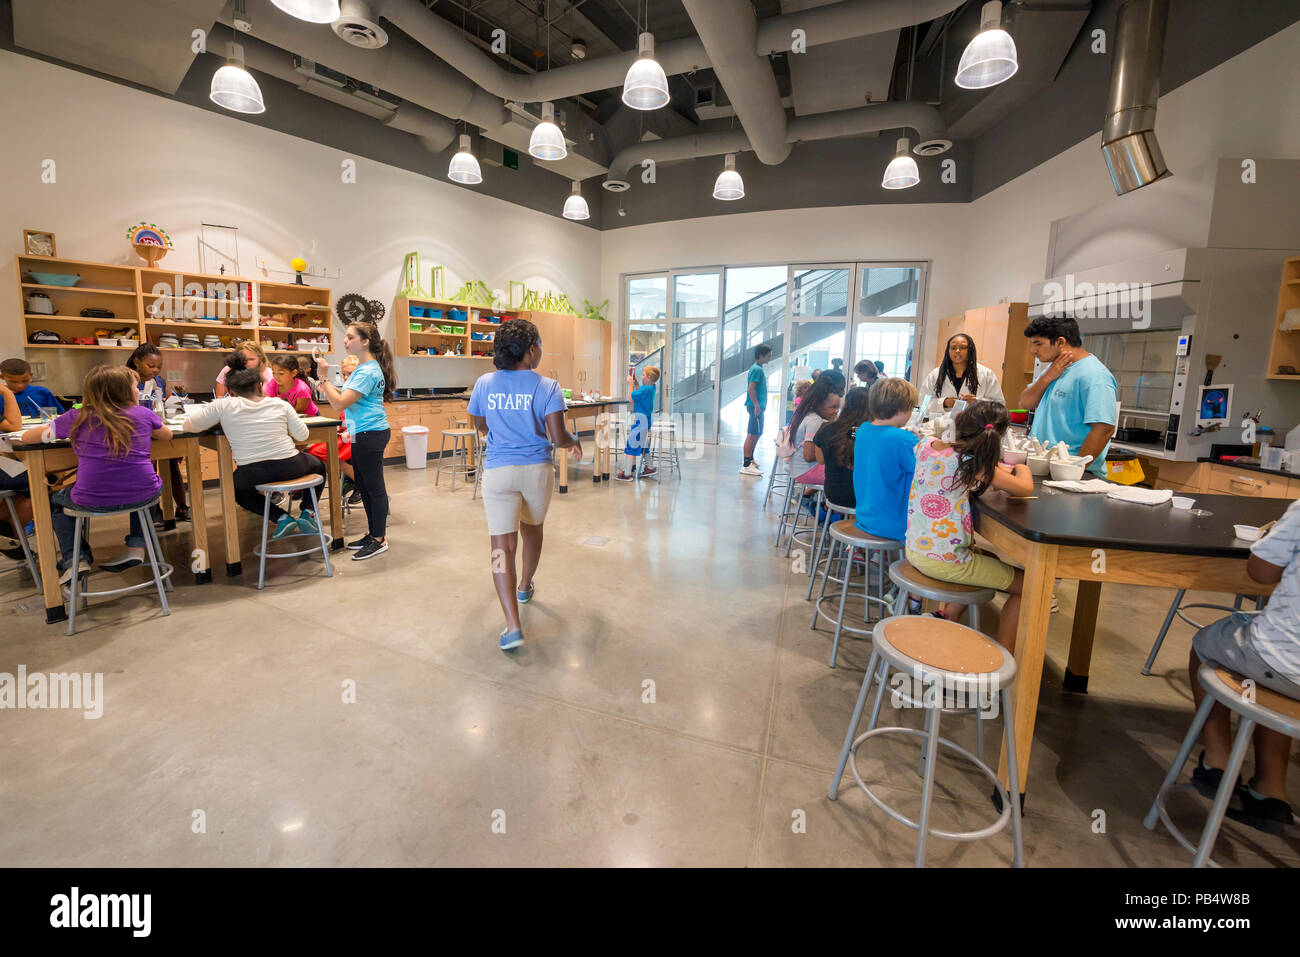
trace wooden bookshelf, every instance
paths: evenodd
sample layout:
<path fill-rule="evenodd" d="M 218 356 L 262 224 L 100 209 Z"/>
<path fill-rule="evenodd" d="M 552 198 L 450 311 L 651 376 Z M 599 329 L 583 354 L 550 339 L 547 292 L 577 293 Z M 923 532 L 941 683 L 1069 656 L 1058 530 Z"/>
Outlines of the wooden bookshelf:
<path fill-rule="evenodd" d="M 1283 332 L 1281 327 L 1286 311 L 1300 308 L 1300 256 L 1284 261 L 1277 309 L 1266 370 L 1266 378 L 1274 380 L 1300 380 L 1300 374 L 1285 374 L 1278 371 L 1280 365 L 1291 366 L 1300 372 L 1300 331 Z"/>
<path fill-rule="evenodd" d="M 412 298 L 398 298 L 394 303 L 392 312 L 395 324 L 394 346 L 395 356 L 406 357 L 459 358 L 491 357 L 493 347 L 493 339 L 474 339 L 473 334 L 494 336 L 501 323 L 488 322 L 488 317 L 500 317 L 501 321 L 528 316 L 526 311 L 515 309 L 496 309 L 432 299 Z M 428 317 L 422 310 L 441 310 L 441 317 Z M 452 310 L 465 313 L 465 319 L 451 319 Z M 444 326 L 461 331 L 442 331 Z"/>
<path fill-rule="evenodd" d="M 295 347 L 299 341 L 318 340 L 322 335 L 329 341 L 318 344 L 323 352 L 330 353 L 334 347 L 331 290 L 327 288 L 293 284 L 261 282 L 256 287 L 255 320 L 257 327 L 256 339 L 267 353 L 310 354 L 311 349 L 301 350 Z"/>
<path fill-rule="evenodd" d="M 139 301 L 139 274 L 137 268 L 42 256 L 15 255 L 15 265 L 18 277 L 19 311 L 23 327 L 23 338 L 28 348 L 44 349 L 115 350 L 135 347 L 118 345 L 121 339 L 141 338 L 141 315 Z M 76 285 L 68 286 L 41 282 L 33 273 L 79 276 Z M 47 330 L 59 335 L 63 343 L 29 343 L 28 338 L 37 330 Z M 113 345 L 98 345 L 96 331 L 126 333 L 116 337 Z M 41 297 L 47 298 L 56 314 L 50 315 L 34 311 L 32 303 L 42 301 Z M 81 317 L 82 309 L 104 309 L 114 314 L 110 317 Z M 78 338 L 92 340 L 80 343 L 71 341 Z"/>

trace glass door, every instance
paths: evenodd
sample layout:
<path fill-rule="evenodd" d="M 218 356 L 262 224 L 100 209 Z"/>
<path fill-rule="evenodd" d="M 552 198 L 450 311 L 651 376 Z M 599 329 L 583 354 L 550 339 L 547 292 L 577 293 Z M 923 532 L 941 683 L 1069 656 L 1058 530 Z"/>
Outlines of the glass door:
<path fill-rule="evenodd" d="M 627 315 L 625 351 L 628 367 L 615 372 L 613 385 L 616 394 L 626 394 L 628 384 L 625 380 L 630 371 L 639 385 L 643 369 L 651 366 L 659 368 L 662 375 L 666 374 L 665 344 L 667 340 L 668 318 L 668 278 L 666 273 L 627 277 Z M 663 378 L 656 392 L 655 412 L 663 412 Z M 624 388 L 619 390 L 620 380 Z"/>
<path fill-rule="evenodd" d="M 782 408 L 785 329 L 788 294 L 788 266 L 780 265 L 726 268 L 719 398 L 719 442 L 728 445 L 742 446 L 747 433 L 748 415 L 744 407 L 748 385 L 748 372 L 754 362 L 754 349 L 762 343 L 773 348 L 772 361 L 765 366 L 769 394 L 767 407 L 771 416 L 779 415 Z M 765 422 L 764 435 L 775 435 L 775 430 L 767 428 Z"/>
<path fill-rule="evenodd" d="M 721 328 L 722 269 L 695 269 L 669 272 L 668 281 L 670 312 L 670 347 L 664 380 L 667 384 L 665 410 L 671 414 L 684 444 L 690 445 L 699 442 L 711 444 L 717 442 Z"/>
<path fill-rule="evenodd" d="M 857 263 L 855 269 L 855 293 L 853 299 L 853 319 L 854 331 L 853 366 L 864 360 L 873 362 L 883 375 L 907 378 L 915 384 L 928 371 L 917 350 L 922 344 L 917 334 L 917 324 L 924 311 L 928 263 Z"/>
<path fill-rule="evenodd" d="M 787 325 L 787 372 L 783 394 L 781 425 L 786 425 L 793 413 L 796 387 L 799 381 L 811 379 L 823 371 L 834 371 L 845 377 L 846 386 L 850 373 L 845 368 L 848 346 L 849 320 L 855 267 L 850 263 L 832 264 L 802 264 L 789 266 L 789 321 Z"/>

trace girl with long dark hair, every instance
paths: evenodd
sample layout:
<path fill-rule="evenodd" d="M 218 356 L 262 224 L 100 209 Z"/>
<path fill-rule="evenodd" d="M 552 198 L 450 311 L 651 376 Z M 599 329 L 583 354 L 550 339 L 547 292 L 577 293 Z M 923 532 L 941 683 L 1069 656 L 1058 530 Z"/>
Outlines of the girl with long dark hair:
<path fill-rule="evenodd" d="M 348 325 L 343 342 L 345 352 L 358 357 L 360 363 L 341 390 L 328 380 L 329 363 L 321 358 L 317 363 L 321 394 L 335 411 L 348 411 L 349 430 L 352 436 L 352 462 L 356 489 L 360 492 L 368 523 L 368 534 L 346 546 L 354 551 L 353 561 L 366 560 L 387 551 L 386 530 L 389 502 L 383 471 L 383 455 L 392 432 L 382 403 L 393 401 L 397 382 L 392 351 L 374 323 L 358 321 Z"/>
<path fill-rule="evenodd" d="M 855 387 L 848 390 L 835 420 L 827 423 L 820 428 L 814 439 L 817 461 L 825 466 L 824 492 L 828 502 L 847 507 L 856 507 L 856 499 L 853 482 L 855 437 L 858 427 L 865 421 L 869 421 L 869 390 Z"/>

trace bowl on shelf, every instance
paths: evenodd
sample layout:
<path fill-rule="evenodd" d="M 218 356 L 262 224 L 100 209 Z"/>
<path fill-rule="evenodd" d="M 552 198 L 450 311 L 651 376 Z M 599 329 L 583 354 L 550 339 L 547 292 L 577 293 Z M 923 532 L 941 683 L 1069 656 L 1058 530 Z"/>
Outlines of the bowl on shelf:
<path fill-rule="evenodd" d="M 109 337 L 98 337 L 97 342 L 98 346 L 115 347 L 119 345 L 117 338 Z"/>
<path fill-rule="evenodd" d="M 50 273 L 32 271 L 28 272 L 35 280 L 37 284 L 53 286 L 75 286 L 81 278 L 79 274 Z"/>

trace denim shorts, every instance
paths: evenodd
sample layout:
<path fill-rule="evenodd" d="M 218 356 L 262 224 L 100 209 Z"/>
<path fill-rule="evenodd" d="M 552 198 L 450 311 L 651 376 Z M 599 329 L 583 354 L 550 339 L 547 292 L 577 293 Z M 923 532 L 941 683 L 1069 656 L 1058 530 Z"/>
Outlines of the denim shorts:
<path fill-rule="evenodd" d="M 1293 699 L 1300 699 L 1300 686 L 1279 674 L 1256 651 L 1250 638 L 1250 621 L 1253 616 L 1237 612 L 1198 630 L 1193 639 L 1193 648 L 1202 663 L 1214 663 L 1255 681 L 1258 685 Z"/>
<path fill-rule="evenodd" d="M 758 436 L 762 434 L 764 411 L 747 407 L 745 408 L 749 414 L 747 430 L 747 434 L 753 436 Z"/>

